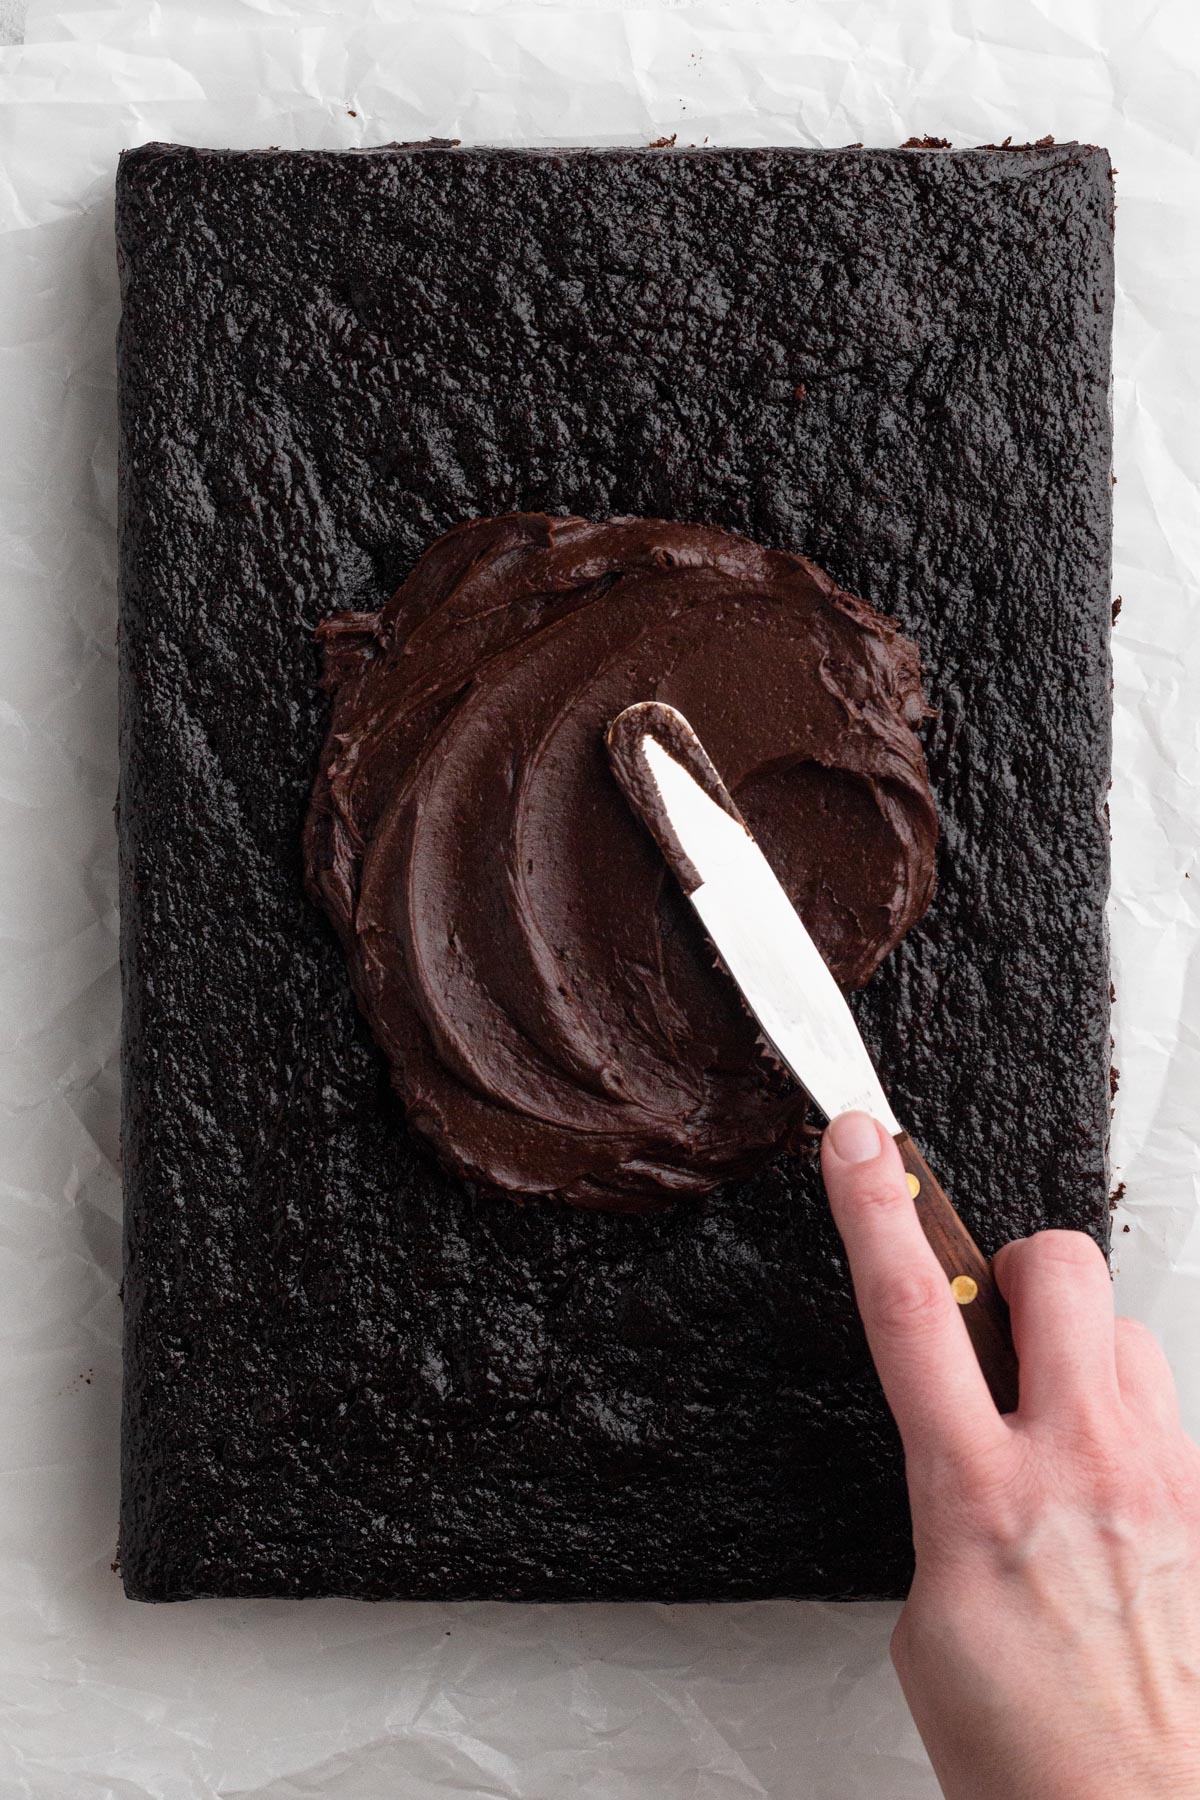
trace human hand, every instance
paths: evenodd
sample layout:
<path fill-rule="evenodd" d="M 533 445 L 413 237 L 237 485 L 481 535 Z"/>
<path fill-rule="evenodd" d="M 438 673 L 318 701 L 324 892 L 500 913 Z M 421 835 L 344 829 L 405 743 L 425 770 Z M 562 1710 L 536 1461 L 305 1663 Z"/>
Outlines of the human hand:
<path fill-rule="evenodd" d="M 1182 1431 L 1172 1375 L 1160 1347 L 1144 1327 L 1115 1315 L 1103 1254 L 1084 1234 L 1053 1230 L 1005 1246 L 993 1265 L 1009 1306 L 1020 1367 L 1020 1410 L 1002 1417 L 991 1400 L 949 1285 L 920 1229 L 897 1150 L 885 1130 L 864 1114 L 845 1114 L 825 1132 L 821 1162 L 833 1214 L 844 1241 L 872 1355 L 903 1439 L 916 1553 L 916 1577 L 892 1640 L 892 1657 L 909 1705 L 947 1800 L 1192 1800 L 1200 1796 L 1200 1451 Z"/>

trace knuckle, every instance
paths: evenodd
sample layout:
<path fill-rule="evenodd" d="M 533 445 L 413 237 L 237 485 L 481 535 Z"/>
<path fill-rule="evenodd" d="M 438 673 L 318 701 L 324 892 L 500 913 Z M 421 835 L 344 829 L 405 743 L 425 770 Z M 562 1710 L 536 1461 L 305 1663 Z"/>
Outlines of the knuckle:
<path fill-rule="evenodd" d="M 1143 1461 L 1135 1446 L 1124 1442 L 1121 1435 L 1100 1423 L 1084 1421 L 1066 1435 L 1065 1447 L 1074 1476 L 1074 1486 L 1082 1489 L 1107 1512 L 1122 1515 L 1140 1512 L 1145 1486 Z"/>
<path fill-rule="evenodd" d="M 1107 1270 L 1102 1253 L 1092 1238 L 1081 1232 L 1066 1230 L 1049 1229 L 1036 1234 L 1024 1242 L 1022 1260 L 1040 1270 L 1052 1270 L 1083 1274 L 1103 1271 L 1107 1276 Z"/>
<path fill-rule="evenodd" d="M 1152 1407 L 1154 1420 L 1161 1427 L 1164 1419 L 1178 1416 L 1178 1394 L 1174 1374 L 1167 1356 L 1156 1334 L 1141 1321 L 1125 1318 L 1117 1318 L 1115 1343 L 1119 1375 L 1126 1404 L 1136 1413 L 1148 1404 Z"/>
<path fill-rule="evenodd" d="M 1173 1378 L 1167 1357 L 1155 1333 L 1140 1321 L 1119 1317 L 1115 1322 L 1115 1345 L 1118 1358 L 1131 1369 L 1139 1382 L 1152 1388 L 1173 1385 Z"/>
<path fill-rule="evenodd" d="M 1103 1465 L 1094 1468 L 1089 1477 L 1089 1491 L 1096 1506 L 1106 1518 L 1138 1526 L 1153 1517 L 1160 1504 L 1154 1484 L 1141 1474 L 1135 1474 L 1126 1469 Z"/>
<path fill-rule="evenodd" d="M 907 1203 L 907 1189 L 873 1171 L 864 1178 L 860 1187 L 856 1189 L 855 1198 L 858 1205 L 865 1209 L 876 1210 L 898 1209 Z"/>
<path fill-rule="evenodd" d="M 956 1473 L 957 1488 L 961 1506 L 973 1523 L 993 1538 L 1003 1540 L 1019 1534 L 1029 1495 L 1029 1478 L 1020 1458 L 1003 1445 L 990 1453 L 978 1452 L 961 1464 Z"/>
<path fill-rule="evenodd" d="M 944 1317 L 947 1292 L 946 1283 L 940 1272 L 919 1270 L 895 1271 L 877 1286 L 871 1298 L 870 1310 L 873 1321 L 883 1330 L 898 1335 L 911 1335 L 930 1330 Z"/>
<path fill-rule="evenodd" d="M 1161 1363 L 1164 1370 L 1168 1367 L 1165 1355 L 1155 1333 L 1141 1321 L 1126 1317 L 1117 1317 L 1115 1327 L 1118 1349 L 1132 1354 L 1148 1363 Z"/>

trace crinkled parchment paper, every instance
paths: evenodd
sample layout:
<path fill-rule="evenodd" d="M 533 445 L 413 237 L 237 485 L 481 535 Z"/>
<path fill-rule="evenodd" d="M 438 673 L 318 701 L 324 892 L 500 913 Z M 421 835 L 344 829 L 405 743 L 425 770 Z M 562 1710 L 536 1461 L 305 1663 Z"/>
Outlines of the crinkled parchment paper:
<path fill-rule="evenodd" d="M 5 559 L 0 652 L 0 1082 L 0 1483 L 0 1791 L 7 1800 L 476 1796 L 597 1800 L 911 1800 L 937 1792 L 886 1661 L 892 1607 L 769 1604 L 688 1608 L 209 1603 L 153 1610 L 124 1602 L 114 1573 L 119 1375 L 115 799 L 115 520 L 113 172 L 120 148 L 153 138 L 212 145 L 346 146 L 439 134 L 483 142 L 642 142 L 677 132 L 682 143 L 889 144 L 926 132 L 963 144 L 1052 133 L 1107 144 L 1119 169 L 1116 510 L 1116 697 L 1114 938 L 1120 1087 L 1113 1177 L 1128 1184 L 1115 1235 L 1121 1303 L 1161 1332 L 1180 1375 L 1192 1429 L 1200 1429 L 1200 1224 L 1196 1113 L 1200 1097 L 1200 531 L 1200 20 L 1190 0 L 801 0 L 801 4 L 526 4 L 381 0 L 32 0 L 25 47 L 0 51 L 0 374 L 4 392 L 0 508 Z"/>

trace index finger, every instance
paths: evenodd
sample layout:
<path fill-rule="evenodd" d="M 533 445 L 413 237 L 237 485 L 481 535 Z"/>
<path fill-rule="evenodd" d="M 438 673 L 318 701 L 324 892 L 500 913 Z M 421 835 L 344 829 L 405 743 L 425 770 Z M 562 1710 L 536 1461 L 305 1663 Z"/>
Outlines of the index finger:
<path fill-rule="evenodd" d="M 948 1281 L 920 1226 L 898 1150 L 887 1131 L 866 1113 L 847 1113 L 832 1121 L 822 1141 L 822 1171 L 833 1215 L 844 1242 L 857 1299 L 874 1362 L 908 1455 L 964 1457 L 986 1445 L 1007 1442 L 1010 1433 L 991 1397 Z"/>

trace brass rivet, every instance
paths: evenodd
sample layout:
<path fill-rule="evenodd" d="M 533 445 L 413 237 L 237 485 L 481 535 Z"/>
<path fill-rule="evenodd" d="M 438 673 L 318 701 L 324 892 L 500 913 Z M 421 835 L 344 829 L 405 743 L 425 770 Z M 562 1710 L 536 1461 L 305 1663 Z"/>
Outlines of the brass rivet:
<path fill-rule="evenodd" d="M 910 1172 L 906 1172 L 906 1178 L 910 1197 L 915 1199 L 920 1191 L 920 1182 L 917 1176 Z"/>
<path fill-rule="evenodd" d="M 974 1300 L 978 1294 L 978 1285 L 974 1279 L 967 1275 L 960 1275 L 951 1280 L 951 1291 L 955 1299 L 960 1306 L 965 1306 Z"/>

